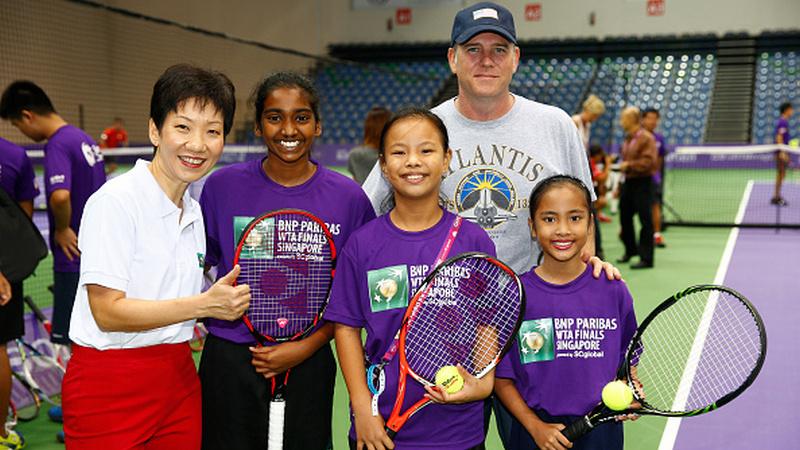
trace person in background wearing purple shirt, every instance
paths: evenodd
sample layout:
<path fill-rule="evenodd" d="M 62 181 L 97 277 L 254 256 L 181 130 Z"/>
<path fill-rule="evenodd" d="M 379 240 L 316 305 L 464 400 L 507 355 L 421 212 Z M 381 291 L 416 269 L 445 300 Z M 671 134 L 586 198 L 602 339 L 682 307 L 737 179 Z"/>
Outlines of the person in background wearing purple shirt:
<path fill-rule="evenodd" d="M 7 430 L 4 424 L 6 423 L 11 391 L 11 370 L 6 343 L 24 335 L 23 281 L 9 282 L 0 270 L 0 448 L 21 448 L 24 444 L 24 439 L 15 430 Z M 20 207 L 32 219 L 33 207 L 33 199 L 40 193 L 35 180 L 33 167 L 24 149 L 0 137 L 0 186 Z M 8 236 L 3 238 L 13 238 Z"/>
<path fill-rule="evenodd" d="M 789 131 L 789 120 L 793 113 L 792 103 L 786 102 L 781 104 L 779 109 L 780 115 L 776 123 L 774 135 L 776 144 L 788 145 L 791 139 Z M 787 202 L 781 195 L 781 189 L 785 174 L 790 161 L 788 153 L 780 150 L 776 154 L 776 161 L 777 169 L 774 195 L 771 200 L 771 204 L 779 206 L 787 206 Z"/>
<path fill-rule="evenodd" d="M 99 148 L 92 138 L 80 129 L 69 124 L 58 114 L 49 98 L 39 86 L 29 81 L 15 81 L 6 88 L 0 100 L 0 118 L 8 120 L 26 136 L 37 142 L 47 140 L 44 150 L 45 190 L 49 223 L 49 242 L 54 262 L 54 305 L 51 340 L 56 343 L 69 344 L 69 330 L 70 318 L 79 278 L 80 253 L 78 249 L 79 224 L 86 201 L 106 180 L 103 161 Z"/>
<path fill-rule="evenodd" d="M 666 153 L 666 144 L 663 135 L 655 131 L 659 124 L 660 116 L 658 109 L 652 108 L 647 108 L 642 111 L 642 118 L 641 123 L 642 127 L 653 135 L 656 145 L 658 154 L 656 171 L 653 175 L 653 180 L 654 190 L 652 211 L 654 235 L 653 236 L 655 246 L 662 248 L 666 246 L 661 230 L 664 175 L 665 175 L 664 160 Z"/>
<path fill-rule="evenodd" d="M 427 388 L 410 378 L 407 383 L 403 411 L 424 395 L 436 403 L 420 410 L 408 420 L 392 441 L 384 430 L 385 420 L 389 417 L 396 398 L 400 359 L 394 356 L 384 368 L 385 388 L 377 397 L 377 408 L 373 409 L 373 399 L 365 375 L 365 356 L 371 365 L 380 363 L 402 321 L 409 299 L 432 269 L 438 254 L 451 233 L 456 216 L 440 206 L 439 193 L 443 175 L 447 172 L 451 156 L 446 128 L 440 118 L 427 110 L 409 109 L 400 112 L 389 121 L 382 132 L 379 150 L 380 169 L 392 187 L 391 210 L 363 227 L 353 234 L 340 255 L 329 304 L 324 316 L 326 321 L 335 322 L 335 335 L 339 360 L 349 393 L 352 411 L 350 435 L 350 449 L 416 449 L 459 450 L 484 448 L 484 399 L 491 394 L 494 381 L 493 371 L 479 380 L 462 371 L 466 387 L 454 394 Z M 488 235 L 479 225 L 465 220 L 461 224 L 448 257 L 471 251 L 478 251 L 494 255 L 495 247 Z M 366 329 L 366 344 L 362 348 L 362 329 Z"/>
<path fill-rule="evenodd" d="M 341 249 L 351 233 L 374 217 L 374 211 L 366 195 L 356 182 L 318 164 L 310 158 L 313 141 L 323 132 L 319 117 L 319 99 L 313 84 L 306 77 L 290 72 L 279 72 L 265 78 L 257 87 L 254 95 L 255 133 L 262 138 L 267 150 L 265 158 L 224 167 L 211 174 L 204 186 L 200 200 L 206 227 L 207 249 L 205 260 L 208 267 L 215 266 L 222 275 L 232 268 L 236 244 L 243 229 L 253 218 L 267 212 L 284 208 L 299 208 L 316 215 L 329 226 L 336 249 Z M 267 437 L 271 378 L 292 369 L 290 381 L 286 386 L 285 450 L 323 450 L 331 446 L 331 422 L 336 365 L 329 342 L 333 335 L 333 324 L 324 324 L 301 341 L 258 347 L 242 321 L 207 320 L 208 335 L 199 368 L 202 390 L 203 414 L 203 449 L 245 450 L 264 447 Z"/>
<path fill-rule="evenodd" d="M 527 299 L 523 322 L 511 350 L 505 355 L 496 371 L 495 393 L 516 419 L 512 425 L 507 450 L 549 449 L 554 450 L 623 450 L 623 430 L 620 423 L 599 427 L 578 441 L 571 444 L 561 432 L 565 426 L 579 419 L 598 403 L 602 387 L 616 376 L 616 370 L 637 327 L 632 298 L 624 282 L 592 277 L 591 267 L 581 260 L 580 251 L 588 238 L 592 216 L 590 190 L 578 179 L 561 174 L 539 182 L 529 200 L 531 237 L 539 242 L 544 255 L 542 264 L 521 276 Z"/>

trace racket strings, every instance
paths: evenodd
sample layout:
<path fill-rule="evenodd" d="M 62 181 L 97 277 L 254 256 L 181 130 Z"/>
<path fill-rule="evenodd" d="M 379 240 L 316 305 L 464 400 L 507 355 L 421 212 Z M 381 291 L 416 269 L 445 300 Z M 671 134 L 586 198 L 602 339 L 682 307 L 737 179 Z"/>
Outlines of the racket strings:
<path fill-rule="evenodd" d="M 54 361 L 49 358 L 29 355 L 25 362 L 25 369 L 28 375 L 42 391 L 46 396 L 54 396 L 60 394 L 65 371 Z"/>
<path fill-rule="evenodd" d="M 653 408 L 664 411 L 684 412 L 704 408 L 737 389 L 746 381 L 757 366 L 761 352 L 761 327 L 748 306 L 736 296 L 726 291 L 707 289 L 694 292 L 680 299 L 666 310 L 657 315 L 642 333 L 642 342 L 631 359 L 632 372 L 641 384 L 645 401 Z"/>
<path fill-rule="evenodd" d="M 417 379 L 431 383 L 437 371 L 443 366 L 460 364 L 470 373 L 476 376 L 482 376 L 493 366 L 507 343 L 513 339 L 514 331 L 521 307 L 522 295 L 517 279 L 491 260 L 481 257 L 470 257 L 457 260 L 439 269 L 430 282 L 430 288 L 415 310 L 409 324 L 405 339 L 405 353 L 410 369 Z"/>
<path fill-rule="evenodd" d="M 251 289 L 251 301 L 246 315 L 258 333 L 276 338 L 287 338 L 306 331 L 314 322 L 326 301 L 330 287 L 333 267 L 331 246 L 328 236 L 315 220 L 300 214 L 282 214 L 268 217 L 250 228 L 247 236 L 243 237 L 244 244 L 239 261 L 241 272 L 237 280 L 238 284 L 248 284 Z"/>

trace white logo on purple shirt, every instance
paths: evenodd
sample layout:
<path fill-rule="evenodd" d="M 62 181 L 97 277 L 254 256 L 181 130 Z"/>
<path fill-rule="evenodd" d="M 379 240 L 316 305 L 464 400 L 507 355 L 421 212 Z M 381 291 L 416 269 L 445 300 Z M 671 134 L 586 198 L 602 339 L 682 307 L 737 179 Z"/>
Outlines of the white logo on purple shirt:
<path fill-rule="evenodd" d="M 103 161 L 103 157 L 100 151 L 99 146 L 95 145 L 90 145 L 82 141 L 81 148 L 82 152 L 86 160 L 90 167 L 92 167 L 97 163 Z"/>

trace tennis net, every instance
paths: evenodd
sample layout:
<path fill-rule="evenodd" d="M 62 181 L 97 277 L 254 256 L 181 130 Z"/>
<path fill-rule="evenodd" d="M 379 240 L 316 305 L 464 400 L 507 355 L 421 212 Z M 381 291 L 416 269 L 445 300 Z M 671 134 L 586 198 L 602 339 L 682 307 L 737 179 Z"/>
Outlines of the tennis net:
<path fill-rule="evenodd" d="M 668 225 L 800 228 L 800 149 L 784 145 L 768 145 L 679 147 L 666 158 L 664 184 L 664 222 Z M 787 205 L 775 205 L 772 200 L 775 190 L 777 151 L 785 152 L 790 160 L 782 186 L 781 194 Z"/>

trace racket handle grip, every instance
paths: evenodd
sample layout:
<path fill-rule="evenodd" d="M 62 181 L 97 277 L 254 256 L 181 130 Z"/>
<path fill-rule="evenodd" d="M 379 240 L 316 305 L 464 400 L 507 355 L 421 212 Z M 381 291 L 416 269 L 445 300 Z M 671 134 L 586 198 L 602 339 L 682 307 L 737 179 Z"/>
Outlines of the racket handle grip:
<path fill-rule="evenodd" d="M 397 433 L 397 432 L 391 429 L 387 426 L 386 428 L 385 426 L 385 431 L 389 438 L 393 441 Z"/>
<path fill-rule="evenodd" d="M 593 429 L 593 426 L 587 417 L 584 417 L 579 420 L 569 425 L 561 431 L 562 435 L 567 438 L 570 442 L 574 442 L 582 437 L 588 433 Z"/>
<path fill-rule="evenodd" d="M 283 446 L 284 418 L 286 402 L 282 401 L 276 402 L 274 401 L 270 403 L 269 423 L 268 436 L 268 450 L 282 450 Z"/>

